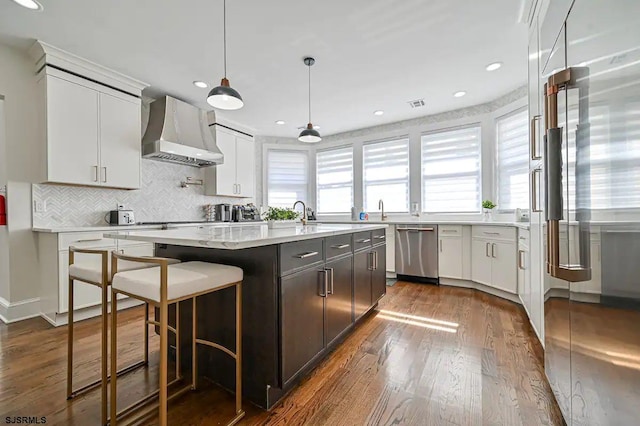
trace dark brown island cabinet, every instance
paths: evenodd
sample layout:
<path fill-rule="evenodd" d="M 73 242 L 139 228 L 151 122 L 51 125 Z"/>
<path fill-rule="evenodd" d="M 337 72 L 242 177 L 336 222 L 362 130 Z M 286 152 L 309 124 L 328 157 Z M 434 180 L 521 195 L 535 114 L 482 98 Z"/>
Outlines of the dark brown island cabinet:
<path fill-rule="evenodd" d="M 374 308 L 386 291 L 386 265 L 385 228 L 252 248 L 231 250 L 156 244 L 156 255 L 178 258 L 184 261 L 197 260 L 222 263 L 240 267 L 244 270 L 243 291 L 243 397 L 263 408 L 270 409 L 329 353 L 352 330 L 356 323 Z M 234 316 L 235 294 L 231 288 L 198 299 L 198 336 L 219 342 L 231 348 L 235 348 L 235 329 Z M 235 385 L 233 360 L 224 354 L 207 348 L 199 348 L 199 370 L 203 375 L 226 388 L 233 389 Z M 185 369 L 190 367 L 191 301 L 180 304 L 180 322 L 182 359 Z M 175 318 L 175 310 L 170 313 L 170 318 Z"/>

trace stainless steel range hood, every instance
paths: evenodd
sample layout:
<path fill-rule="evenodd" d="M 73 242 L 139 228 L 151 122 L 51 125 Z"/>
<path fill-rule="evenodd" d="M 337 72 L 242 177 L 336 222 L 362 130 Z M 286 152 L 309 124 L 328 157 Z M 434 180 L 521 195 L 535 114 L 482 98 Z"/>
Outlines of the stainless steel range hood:
<path fill-rule="evenodd" d="M 207 167 L 224 163 L 224 155 L 216 145 L 215 138 L 209 128 L 206 112 L 175 98 L 166 96 L 151 102 L 150 107 L 149 120 L 147 128 L 142 140 L 142 157 L 151 159 L 188 165 L 196 167 Z"/>

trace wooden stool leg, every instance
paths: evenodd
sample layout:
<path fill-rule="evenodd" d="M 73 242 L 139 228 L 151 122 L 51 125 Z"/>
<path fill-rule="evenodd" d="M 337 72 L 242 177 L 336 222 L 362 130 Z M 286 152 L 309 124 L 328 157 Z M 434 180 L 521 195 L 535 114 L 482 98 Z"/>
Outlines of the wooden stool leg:
<path fill-rule="evenodd" d="M 240 414 L 242 410 L 242 296 L 241 283 L 236 284 L 236 360 L 235 358 L 236 366 L 236 414 Z"/>
<path fill-rule="evenodd" d="M 145 326 L 144 333 L 144 364 L 148 366 L 149 350 L 149 303 L 145 302 L 145 313 L 144 328 Z"/>
<path fill-rule="evenodd" d="M 117 292 L 112 289 L 111 310 L 111 373 L 111 396 L 110 425 L 115 426 L 117 423 L 117 348 Z"/>
<path fill-rule="evenodd" d="M 104 283 L 101 289 L 102 293 L 102 325 L 101 348 L 102 355 L 101 366 L 102 373 L 101 384 L 101 395 L 102 399 L 101 403 L 102 425 L 106 425 L 108 421 L 107 393 L 108 385 L 108 307 L 108 292 L 109 288 L 106 282 Z"/>
<path fill-rule="evenodd" d="M 72 385 L 73 377 L 73 358 L 74 320 L 73 316 L 74 296 L 74 290 L 73 279 L 70 278 L 68 285 L 68 322 L 67 331 L 68 331 L 67 342 L 67 400 L 72 399 L 73 395 Z"/>
<path fill-rule="evenodd" d="M 196 390 L 197 388 L 198 365 L 197 356 L 197 320 L 196 301 L 197 297 L 193 297 L 192 300 L 192 390 Z"/>
<path fill-rule="evenodd" d="M 159 422 L 160 426 L 167 426 L 168 406 L 168 391 L 167 387 L 168 381 L 167 375 L 168 371 L 168 305 L 165 297 L 160 304 L 160 350 L 159 383 Z"/>

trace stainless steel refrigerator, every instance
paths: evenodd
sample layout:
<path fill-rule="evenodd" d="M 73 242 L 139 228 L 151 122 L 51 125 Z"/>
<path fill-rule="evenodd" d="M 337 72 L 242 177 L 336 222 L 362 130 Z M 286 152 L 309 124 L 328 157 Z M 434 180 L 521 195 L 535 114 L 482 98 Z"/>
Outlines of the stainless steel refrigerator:
<path fill-rule="evenodd" d="M 542 212 L 541 233 L 543 263 L 545 370 L 566 422 L 571 425 L 640 425 L 640 0 L 551 0 L 540 14 L 538 39 L 540 116 L 532 122 L 533 133 L 539 128 L 541 150 L 538 172 L 532 174 L 535 203 Z"/>

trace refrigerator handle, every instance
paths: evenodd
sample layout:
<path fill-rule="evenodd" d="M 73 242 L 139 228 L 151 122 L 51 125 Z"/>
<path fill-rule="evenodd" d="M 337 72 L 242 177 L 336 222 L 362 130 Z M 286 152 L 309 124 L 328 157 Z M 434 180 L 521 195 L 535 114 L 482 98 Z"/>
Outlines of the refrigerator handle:
<path fill-rule="evenodd" d="M 578 241 L 580 254 L 580 265 L 561 265 L 560 260 L 560 222 L 563 218 L 564 208 L 563 204 L 562 175 L 563 162 L 562 157 L 562 145 L 563 127 L 559 126 L 558 119 L 558 93 L 564 90 L 579 89 L 579 120 L 578 129 L 588 128 L 588 67 L 576 67 L 562 70 L 550 76 L 544 87 L 546 132 L 545 137 L 545 174 L 546 180 L 545 213 L 547 225 L 547 270 L 551 276 L 571 282 L 589 281 L 591 277 L 590 256 L 589 250 L 590 241 L 588 207 L 584 208 L 582 199 L 577 195 L 576 202 L 576 219 L 579 223 Z M 588 181 L 588 163 L 586 167 L 587 178 L 581 178 L 578 174 L 584 172 L 584 165 L 576 163 L 576 193 L 583 197 L 588 192 L 578 186 Z M 587 134 L 579 134 L 581 140 L 575 142 L 577 151 L 589 142 Z M 582 157 L 576 153 L 577 163 Z M 566 237 L 571 240 L 571 233 Z"/>

